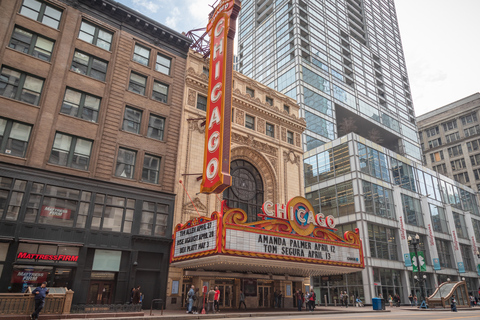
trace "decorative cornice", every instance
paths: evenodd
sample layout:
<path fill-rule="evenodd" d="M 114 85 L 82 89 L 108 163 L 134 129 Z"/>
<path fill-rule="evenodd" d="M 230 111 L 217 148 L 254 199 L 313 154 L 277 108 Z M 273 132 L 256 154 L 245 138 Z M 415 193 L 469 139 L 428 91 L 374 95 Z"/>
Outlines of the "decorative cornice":
<path fill-rule="evenodd" d="M 240 145 L 243 145 L 248 146 L 260 152 L 261 152 L 277 157 L 278 155 L 278 148 L 272 146 L 268 144 L 255 140 L 255 137 L 249 134 L 246 136 L 244 136 L 234 132 L 232 132 L 232 142 L 234 142 Z"/>
<path fill-rule="evenodd" d="M 283 156 L 285 164 L 286 163 L 291 162 L 289 163 L 300 165 L 300 155 L 296 155 L 293 151 L 283 151 Z"/>

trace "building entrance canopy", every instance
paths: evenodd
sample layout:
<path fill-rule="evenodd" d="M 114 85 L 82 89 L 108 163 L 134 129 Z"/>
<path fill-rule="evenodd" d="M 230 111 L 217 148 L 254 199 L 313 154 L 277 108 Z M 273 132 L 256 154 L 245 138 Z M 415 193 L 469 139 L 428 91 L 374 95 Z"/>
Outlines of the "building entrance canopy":
<path fill-rule="evenodd" d="M 175 229 L 171 253 L 171 266 L 186 269 L 196 269 L 218 271 L 247 272 L 302 276 L 328 275 L 350 273 L 364 269 L 364 259 L 362 245 L 358 232 L 346 231 L 343 238 L 334 233 L 335 220 L 332 216 L 325 217 L 321 214 L 315 214 L 309 201 L 302 197 L 295 197 L 289 201 L 287 205 L 273 204 L 267 201 L 263 206 L 263 214 L 258 214 L 263 220 L 247 223 L 247 215 L 242 209 L 229 208 L 222 202 L 221 212 L 215 212 L 209 217 L 198 217 L 183 224 L 178 224 Z"/>

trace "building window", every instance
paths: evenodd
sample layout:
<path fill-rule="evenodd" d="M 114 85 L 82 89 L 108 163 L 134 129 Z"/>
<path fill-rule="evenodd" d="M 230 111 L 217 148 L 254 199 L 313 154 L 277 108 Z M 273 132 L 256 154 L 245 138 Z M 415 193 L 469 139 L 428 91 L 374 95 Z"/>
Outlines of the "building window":
<path fill-rule="evenodd" d="M 439 139 L 433 139 L 435 140 L 428 141 L 429 148 L 431 149 L 439 146 L 442 145 L 441 138 L 437 138 Z"/>
<path fill-rule="evenodd" d="M 142 208 L 142 214 L 140 222 L 140 228 L 139 233 L 142 235 L 164 236 L 168 236 L 167 232 L 168 212 L 168 206 L 164 204 L 157 203 L 144 201 Z"/>
<path fill-rule="evenodd" d="M 434 231 L 439 232 L 446 234 L 448 234 L 449 233 L 448 228 L 448 223 L 446 217 L 444 208 L 442 207 L 431 204 L 429 204 L 431 216 L 432 223 Z"/>
<path fill-rule="evenodd" d="M 456 160 L 450 162 L 453 171 L 459 170 L 465 168 L 466 168 L 466 166 L 465 159 L 463 158 Z"/>
<path fill-rule="evenodd" d="M 116 168 L 115 172 L 115 176 L 124 178 L 133 179 L 135 170 L 135 164 L 137 152 L 135 151 L 123 148 L 119 148 L 117 158 Z"/>
<path fill-rule="evenodd" d="M 148 130 L 147 135 L 150 139 L 151 138 L 158 140 L 163 141 L 164 137 L 165 118 L 151 114 L 149 120 Z"/>
<path fill-rule="evenodd" d="M 37 21 L 42 23 L 53 28 L 58 29 L 62 14 L 62 11 L 44 2 L 36 0 L 24 0 L 24 1 L 20 10 L 20 14 Z"/>
<path fill-rule="evenodd" d="M 464 135 L 465 137 L 469 137 L 475 135 L 480 134 L 480 125 L 477 125 L 472 127 L 464 129 Z"/>
<path fill-rule="evenodd" d="M 386 259 L 394 261 L 398 260 L 397 252 L 397 248 L 395 236 L 395 230 L 378 225 L 368 224 L 368 229 L 370 250 L 371 256 L 375 258 Z"/>
<path fill-rule="evenodd" d="M 445 136 L 446 140 L 447 143 L 451 143 L 460 139 L 460 137 L 459 132 L 455 132 L 451 134 L 449 134 Z"/>
<path fill-rule="evenodd" d="M 154 80 L 152 94 L 152 99 L 163 103 L 167 103 L 168 99 L 168 92 L 169 86 L 160 82 Z"/>
<path fill-rule="evenodd" d="M 245 118 L 245 127 L 250 129 L 255 130 L 255 119 L 254 117 L 247 114 Z"/>
<path fill-rule="evenodd" d="M 430 154 L 430 158 L 432 163 L 437 162 L 444 160 L 444 154 L 442 149 L 441 151 L 435 152 Z"/>
<path fill-rule="evenodd" d="M 93 122 L 97 122 L 98 118 L 98 114 L 101 101 L 101 99 L 86 93 L 67 88 L 65 94 L 64 98 L 60 112 L 64 114 L 70 115 L 79 118 Z"/>
<path fill-rule="evenodd" d="M 419 200 L 406 195 L 402 193 L 402 202 L 403 210 L 405 217 L 406 223 L 412 225 L 419 227 L 423 227 L 424 226 L 422 210 L 421 209 L 421 205 Z"/>
<path fill-rule="evenodd" d="M 39 35 L 21 28 L 15 27 L 9 46 L 11 48 L 18 51 L 28 54 L 45 61 L 50 61 L 54 45 L 54 41 L 50 40 Z"/>
<path fill-rule="evenodd" d="M 122 128 L 125 132 L 126 131 L 138 134 L 140 133 L 141 120 L 142 116 L 142 111 L 128 106 L 125 109 L 123 124 Z"/>
<path fill-rule="evenodd" d="M 464 172 L 462 173 L 461 173 L 453 175 L 454 180 L 460 183 L 465 184 L 469 182 L 469 177 L 468 172 Z"/>
<path fill-rule="evenodd" d="M 465 217 L 463 215 L 456 212 L 453 212 L 453 215 L 455 227 L 459 238 L 468 239 L 468 234 L 466 225 L 465 221 Z"/>
<path fill-rule="evenodd" d="M 472 252 L 472 248 L 468 245 L 460 244 L 460 249 L 462 258 L 464 265 L 465 271 L 475 271 L 474 262 Z"/>
<path fill-rule="evenodd" d="M 475 179 L 478 180 L 480 180 L 480 169 L 474 169 L 473 171 Z"/>
<path fill-rule="evenodd" d="M 266 103 L 270 105 L 271 106 L 273 106 L 273 99 L 269 97 L 266 97 Z"/>
<path fill-rule="evenodd" d="M 0 95 L 34 105 L 38 105 L 39 103 L 43 87 L 44 81 L 43 79 L 32 76 L 25 73 L 10 69 L 6 67 L 2 67 L 0 77 Z"/>
<path fill-rule="evenodd" d="M 427 137 L 435 136 L 435 135 L 439 134 L 439 128 L 440 127 L 436 126 L 425 130 L 426 134 L 427 132 Z"/>
<path fill-rule="evenodd" d="M 442 124 L 444 131 L 446 132 L 450 130 L 456 129 L 457 127 L 457 123 L 456 119 L 453 120 Z"/>
<path fill-rule="evenodd" d="M 89 76 L 96 79 L 101 81 L 105 81 L 106 77 L 107 67 L 108 63 L 93 56 L 84 53 L 79 51 L 75 51 L 72 63 L 71 70 L 78 73 Z"/>
<path fill-rule="evenodd" d="M 84 139 L 78 137 L 57 132 L 55 138 L 50 156 L 49 163 L 81 170 L 88 170 L 92 145 L 92 141 Z"/>
<path fill-rule="evenodd" d="M 159 180 L 159 176 L 161 159 L 162 158 L 151 155 L 145 154 L 144 159 L 144 161 L 142 173 L 142 180 L 143 182 L 147 182 L 155 184 L 158 184 Z"/>
<path fill-rule="evenodd" d="M 287 131 L 287 141 L 288 143 L 293 145 L 294 143 L 294 141 L 293 132 L 289 131 Z"/>
<path fill-rule="evenodd" d="M 475 236 L 476 239 L 480 239 L 480 221 L 475 219 L 471 219 Z"/>
<path fill-rule="evenodd" d="M 436 242 L 438 255 L 439 256 L 440 266 L 443 268 L 451 268 L 453 267 L 451 250 L 451 244 L 449 241 L 443 240 L 436 238 Z"/>
<path fill-rule="evenodd" d="M 145 95 L 146 87 L 147 77 L 133 72 L 131 72 L 128 90 L 135 93 L 142 95 Z"/>
<path fill-rule="evenodd" d="M 475 112 L 468 115 L 460 117 L 460 119 L 463 125 L 465 125 L 470 123 L 477 122 L 477 117 Z"/>
<path fill-rule="evenodd" d="M 394 210 L 393 195 L 392 191 L 379 185 L 371 183 L 372 182 L 363 181 L 363 194 L 365 205 L 365 209 L 368 214 L 373 214 L 381 217 L 395 220 L 396 219 Z"/>
<path fill-rule="evenodd" d="M 472 166 L 480 165 L 480 153 L 478 154 L 477 154 L 470 156 L 470 158 Z"/>
<path fill-rule="evenodd" d="M 95 197 L 95 205 L 91 225 L 91 229 L 96 230 L 100 230 L 116 232 L 131 233 L 133 221 L 135 205 L 135 199 L 126 198 L 101 194 L 97 193 Z"/>
<path fill-rule="evenodd" d="M 438 164 L 440 165 L 433 166 L 433 170 L 437 172 L 442 174 L 446 174 L 447 172 L 446 166 L 443 162 L 443 164 Z"/>
<path fill-rule="evenodd" d="M 134 50 L 133 60 L 143 65 L 148 66 L 149 64 L 150 54 L 151 50 L 138 44 L 136 44 Z"/>
<path fill-rule="evenodd" d="M 82 40 L 97 46 L 110 52 L 113 35 L 113 33 L 105 30 L 91 23 L 84 21 L 83 20 L 80 27 L 79 38 Z"/>
<path fill-rule="evenodd" d="M 358 149 L 360 165 L 360 170 L 365 173 L 388 182 L 390 182 L 389 170 L 387 166 L 387 158 L 385 154 L 362 144 L 358 143 Z"/>
<path fill-rule="evenodd" d="M 289 114 L 290 112 L 290 107 L 286 105 L 284 105 L 284 111 Z"/>
<path fill-rule="evenodd" d="M 156 63 L 155 70 L 165 74 L 168 75 L 170 75 L 171 63 L 171 58 L 166 57 L 160 54 L 157 54 L 157 58 Z"/>
<path fill-rule="evenodd" d="M 267 123 L 266 124 L 266 135 L 267 135 L 273 138 L 275 137 L 275 131 L 274 133 L 275 127 L 273 124 Z"/>
<path fill-rule="evenodd" d="M 206 111 L 207 107 L 207 97 L 203 96 L 199 94 L 197 96 L 197 109 L 199 109 L 205 111 Z"/>
<path fill-rule="evenodd" d="M 1 153 L 23 158 L 24 158 L 27 149 L 31 131 L 32 127 L 31 125 L 24 124 L 16 121 L 2 118 L 0 118 L 0 151 Z"/>
<path fill-rule="evenodd" d="M 252 97 L 256 96 L 255 95 L 255 93 L 253 89 L 246 87 L 246 93 L 250 95 Z"/>
<path fill-rule="evenodd" d="M 473 140 L 475 141 L 471 141 L 467 142 L 467 147 L 469 152 L 475 151 L 479 149 L 480 144 L 480 140 Z"/>
<path fill-rule="evenodd" d="M 208 77 L 209 77 L 209 69 L 208 68 L 204 66 L 202 70 L 203 73 Z M 232 87 L 234 87 L 233 85 Z"/>
<path fill-rule="evenodd" d="M 448 152 L 450 157 L 453 157 L 464 154 L 463 153 L 463 151 L 461 145 L 456 145 L 458 146 L 454 146 L 447 149 Z"/>

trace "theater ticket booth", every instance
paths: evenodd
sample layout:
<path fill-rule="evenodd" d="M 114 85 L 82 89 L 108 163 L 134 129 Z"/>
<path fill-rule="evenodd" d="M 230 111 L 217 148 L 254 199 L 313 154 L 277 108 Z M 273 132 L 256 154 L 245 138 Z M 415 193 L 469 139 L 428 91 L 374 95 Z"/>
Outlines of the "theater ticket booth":
<path fill-rule="evenodd" d="M 362 245 L 358 232 L 347 231 L 342 237 L 334 233 L 335 221 L 332 216 L 324 217 L 320 214 L 314 214 L 312 205 L 304 197 L 295 197 L 289 201 L 287 205 L 275 204 L 267 201 L 263 206 L 262 221 L 247 222 L 247 215 L 243 210 L 227 208 L 222 202 L 221 211 L 212 213 L 210 217 L 199 217 L 182 224 L 177 225 L 174 232 L 171 254 L 171 267 L 183 269 L 183 282 L 189 285 L 182 286 L 184 298 L 192 283 L 196 287 L 210 287 L 218 286 L 221 293 L 220 300 L 220 309 L 233 307 L 238 308 L 241 289 L 245 293 L 247 308 L 273 308 L 275 292 L 281 292 L 284 298 L 282 307 L 293 307 L 295 290 L 304 288 L 309 282 L 309 276 L 320 276 L 344 274 L 357 272 L 364 268 L 364 261 Z"/>

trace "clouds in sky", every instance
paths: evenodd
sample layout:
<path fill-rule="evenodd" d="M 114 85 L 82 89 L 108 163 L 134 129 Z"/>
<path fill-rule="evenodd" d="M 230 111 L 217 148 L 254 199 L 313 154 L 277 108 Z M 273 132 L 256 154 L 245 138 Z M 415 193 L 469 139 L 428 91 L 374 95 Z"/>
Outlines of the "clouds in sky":
<path fill-rule="evenodd" d="M 150 0 L 152 1 L 144 0 L 132 0 L 133 5 L 138 7 L 143 8 L 148 11 L 156 14 L 160 6 L 159 3 L 163 1 L 159 0 Z M 119 1 L 122 3 L 123 3 L 123 1 Z"/>

